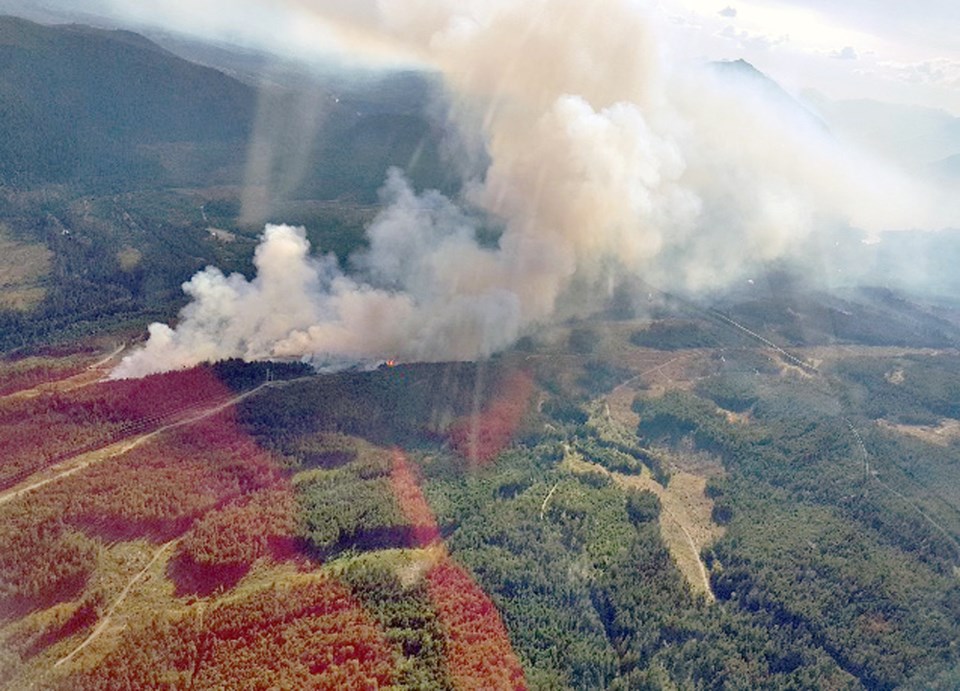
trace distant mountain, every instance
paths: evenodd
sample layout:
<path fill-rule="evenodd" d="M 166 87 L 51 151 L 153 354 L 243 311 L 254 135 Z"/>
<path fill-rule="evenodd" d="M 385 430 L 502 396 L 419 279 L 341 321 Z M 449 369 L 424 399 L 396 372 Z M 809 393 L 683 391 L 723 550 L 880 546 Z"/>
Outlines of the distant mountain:
<path fill-rule="evenodd" d="M 921 169 L 960 153 L 960 119 L 943 110 L 906 105 L 894 104 L 865 99 L 851 100 L 832 100 L 815 91 L 807 91 L 803 96 L 835 132 L 858 145 L 881 154 L 909 167 Z"/>
<path fill-rule="evenodd" d="M 730 81 L 746 86 L 763 96 L 767 102 L 781 109 L 785 112 L 799 116 L 805 123 L 816 128 L 823 128 L 826 124 L 808 106 L 788 93 L 780 84 L 745 60 L 739 59 L 713 62 L 709 65 L 715 73 Z"/>
<path fill-rule="evenodd" d="M 865 150 L 882 156 L 919 172 L 931 172 L 938 176 L 956 178 L 960 173 L 960 119 L 943 110 L 864 99 L 850 100 L 833 100 L 814 90 L 806 90 L 796 98 L 784 90 L 778 83 L 746 61 L 742 59 L 710 63 L 717 74 L 749 86 L 763 95 L 767 101 L 791 112 L 802 113 L 813 122 Z"/>
<path fill-rule="evenodd" d="M 743 80 L 758 86 L 769 95 L 779 100 L 795 102 L 791 96 L 774 80 L 759 70 L 749 62 L 743 59 L 723 60 L 710 63 L 710 67 L 717 73 L 727 77 Z"/>

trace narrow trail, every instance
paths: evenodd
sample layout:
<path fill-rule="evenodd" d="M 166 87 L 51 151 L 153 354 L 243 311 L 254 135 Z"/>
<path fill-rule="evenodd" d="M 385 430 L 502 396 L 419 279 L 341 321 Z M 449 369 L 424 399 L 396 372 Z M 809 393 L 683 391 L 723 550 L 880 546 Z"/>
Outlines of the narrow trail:
<path fill-rule="evenodd" d="M 662 516 L 679 529 L 692 561 L 696 563 L 696 569 L 703 592 L 709 602 L 715 602 L 716 598 L 713 592 L 708 571 L 700 555 L 700 551 L 695 540 L 678 515 L 663 503 L 669 490 L 650 479 L 646 482 L 640 482 L 635 478 L 617 473 L 611 473 L 597 464 L 590 464 L 598 470 L 605 471 L 621 486 L 632 486 L 654 492 L 661 501 Z M 681 354 L 631 377 L 620 384 L 603 397 L 605 413 L 608 423 L 617 424 L 611 414 L 609 401 L 636 381 L 647 375 L 660 372 L 666 367 L 676 362 L 690 358 L 689 354 Z M 674 558 L 684 575 L 694 587 L 693 576 L 688 569 L 681 566 L 676 556 Z M 681 548 L 676 540 L 669 540 L 669 548 L 675 550 Z"/>
<path fill-rule="evenodd" d="M 556 491 L 560 484 L 560 481 L 557 481 L 553 486 L 546 496 L 541 506 L 539 517 L 542 522 L 549 502 L 553 495 Z"/>
<path fill-rule="evenodd" d="M 579 454 L 565 444 L 564 464 L 575 474 L 586 472 L 599 473 L 611 478 L 619 487 L 650 491 L 655 494 L 661 502 L 661 514 L 660 527 L 661 535 L 679 570 L 692 588 L 703 593 L 709 603 L 716 601 L 706 567 L 701 557 L 701 549 L 686 524 L 693 526 L 697 520 L 674 487 L 661 485 L 648 475 L 643 476 L 627 475 L 611 471 L 596 463 L 579 458 Z M 704 547 L 712 543 L 718 535 L 704 539 Z M 556 487 L 547 496 L 542 506 L 543 510 Z M 677 527 L 679 532 L 671 530 L 667 524 Z M 695 561 L 697 570 L 689 568 Z"/>
<path fill-rule="evenodd" d="M 126 343 L 121 343 L 115 350 L 100 360 L 87 367 L 88 370 L 95 370 L 104 366 L 124 351 L 127 345 Z"/>
<path fill-rule="evenodd" d="M 624 390 L 634 382 L 650 374 L 660 371 L 665 367 L 688 356 L 684 354 L 674 357 L 660 364 L 645 370 L 629 378 L 610 391 L 606 396 L 608 397 L 617 395 L 620 391 Z"/>
<path fill-rule="evenodd" d="M 641 477 L 610 473 L 617 485 L 653 492 L 661 501 L 661 535 L 679 570 L 694 590 L 702 592 L 710 604 L 716 601 L 707 568 L 701 556 L 701 550 L 714 542 L 723 534 L 722 530 L 713 525 L 708 512 L 698 517 L 694 505 L 689 502 L 682 489 L 673 483 L 678 481 L 676 477 L 666 486 L 661 485 L 651 477 Z M 700 545 L 690 529 L 698 530 L 702 533 Z M 677 529 L 672 531 L 671 525 Z"/>
<path fill-rule="evenodd" d="M 861 454 L 864 470 L 865 482 L 873 481 L 911 507 L 923 518 L 926 523 L 932 527 L 947 539 L 960 559 L 960 542 L 943 526 L 920 508 L 916 503 L 880 478 L 875 470 L 870 470 L 869 455 L 865 444 L 860 434 L 849 419 L 843 417 L 844 421 L 856 439 Z"/>
<path fill-rule="evenodd" d="M 909 498 L 885 482 L 875 475 L 871 478 L 883 488 L 897 497 L 914 509 L 928 524 L 944 536 L 950 543 L 956 552 L 959 561 L 960 559 L 960 543 L 952 536 L 948 530 L 926 513 L 915 503 Z"/>
<path fill-rule="evenodd" d="M 91 451 L 74 456 L 42 470 L 36 475 L 47 475 L 41 479 L 34 480 L 28 484 L 13 487 L 0 494 L 0 505 L 4 504 L 78 472 L 90 466 L 124 454 L 165 432 L 201 421 L 219 413 L 226 409 L 235 405 L 265 389 L 289 384 L 311 377 L 304 377 L 293 380 L 268 381 L 250 390 L 183 418 L 174 421 L 135 437 L 122 440 Z"/>
<path fill-rule="evenodd" d="M 768 347 L 774 350 L 783 357 L 798 367 L 807 372 L 812 374 L 819 373 L 818 369 L 810 363 L 802 360 L 793 355 L 780 346 L 714 309 L 711 309 L 707 312 L 712 316 L 735 328 Z"/>
<path fill-rule="evenodd" d="M 684 525 L 674 513 L 661 505 L 662 512 L 672 521 L 673 521 L 682 532 L 698 567 L 703 587 L 704 592 L 709 602 L 715 602 L 716 598 L 711 585 L 710 578 L 703 560 L 700 555 L 700 550 L 697 546 L 695 541 L 690 533 Z"/>
<path fill-rule="evenodd" d="M 103 379 L 102 370 L 113 361 L 126 349 L 127 345 L 123 343 L 113 351 L 94 363 L 87 366 L 80 372 L 64 378 L 43 382 L 30 388 L 16 391 L 0 396 L 0 400 L 15 400 L 36 398 L 46 393 L 71 391 L 98 383 Z"/>
<path fill-rule="evenodd" d="M 54 668 L 59 667 L 63 664 L 68 662 L 100 636 L 110 626 L 113 615 L 129 594 L 134 587 L 147 573 L 168 549 L 178 541 L 172 540 L 159 547 L 148 563 L 136 574 L 131 578 L 112 603 L 93 631 L 75 648 L 68 654 L 60 659 L 54 664 Z"/>
<path fill-rule="evenodd" d="M 675 380 L 664 370 L 675 363 L 688 363 L 692 358 L 696 358 L 699 354 L 691 352 L 684 352 L 656 365 L 647 368 L 627 378 L 600 398 L 603 403 L 603 413 L 609 423 L 614 423 L 625 428 L 635 428 L 640 419 L 632 411 L 632 404 L 637 391 L 631 388 L 634 383 L 652 374 L 658 374 L 663 378 L 665 387 Z"/>

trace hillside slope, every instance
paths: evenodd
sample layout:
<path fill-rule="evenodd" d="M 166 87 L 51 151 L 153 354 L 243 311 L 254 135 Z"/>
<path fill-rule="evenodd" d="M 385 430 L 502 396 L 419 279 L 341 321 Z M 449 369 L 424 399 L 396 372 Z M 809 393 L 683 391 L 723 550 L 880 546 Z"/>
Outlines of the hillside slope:
<path fill-rule="evenodd" d="M 8 184 L 101 180 L 155 182 L 163 178 L 163 169 L 144 147 L 170 142 L 219 143 L 242 143 L 248 137 L 255 111 L 256 95 L 253 89 L 212 69 L 192 64 L 166 51 L 141 36 L 126 31 L 106 31 L 76 25 L 48 27 L 8 16 L 0 19 L 0 180 Z"/>
<path fill-rule="evenodd" d="M 327 199 L 348 195 L 373 201 L 389 167 L 399 166 L 424 186 L 450 186 L 450 176 L 443 173 L 438 156 L 441 130 L 423 114 L 431 97 L 429 83 L 416 75 L 301 75 L 295 79 L 273 79 L 270 65 L 240 81 L 215 68 L 188 61 L 137 33 L 75 25 L 45 26 L 15 17 L 0 17 L 0 183 L 22 187 L 48 183 L 79 183 L 93 191 L 241 183 L 272 186 L 283 179 L 284 192 Z M 266 168 L 251 167 L 248 156 L 266 151 L 272 155 Z"/>

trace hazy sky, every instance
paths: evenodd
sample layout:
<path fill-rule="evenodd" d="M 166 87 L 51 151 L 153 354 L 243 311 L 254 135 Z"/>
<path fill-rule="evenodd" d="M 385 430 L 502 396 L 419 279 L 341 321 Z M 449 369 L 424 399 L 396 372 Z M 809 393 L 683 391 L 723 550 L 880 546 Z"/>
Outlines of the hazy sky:
<path fill-rule="evenodd" d="M 661 6 L 687 40 L 680 43 L 686 52 L 712 58 L 745 58 L 792 90 L 813 87 L 836 99 L 865 97 L 938 107 L 960 115 L 960 3 L 955 0 L 750 0 L 663 0 Z"/>
<path fill-rule="evenodd" d="M 677 33 L 668 43 L 685 57 L 713 59 L 745 58 L 794 92 L 813 87 L 834 98 L 868 98 L 942 108 L 960 116 L 960 2 L 956 0 L 682 0 L 596 0 L 647 5 L 663 16 L 663 30 Z M 375 31 L 356 30 L 355 26 L 373 26 L 377 6 L 399 7 L 398 0 L 137 0 L 0 0 L 0 9 L 35 6 L 57 7 L 71 12 L 120 15 L 128 20 L 258 45 L 282 53 L 311 58 L 345 39 L 351 51 L 361 46 L 367 57 L 396 54 L 396 46 L 378 39 Z M 419 7 L 429 6 L 430 0 L 409 0 Z M 330 30 L 330 17 L 339 29 Z"/>

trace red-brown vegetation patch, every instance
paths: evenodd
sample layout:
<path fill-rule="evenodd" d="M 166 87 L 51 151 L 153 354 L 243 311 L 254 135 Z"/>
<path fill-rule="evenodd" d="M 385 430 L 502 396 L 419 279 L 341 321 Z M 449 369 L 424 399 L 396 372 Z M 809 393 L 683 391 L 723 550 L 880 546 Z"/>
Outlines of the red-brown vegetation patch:
<path fill-rule="evenodd" d="M 71 404 L 79 406 L 99 420 L 120 420 L 126 422 L 146 423 L 165 420 L 171 416 L 188 412 L 200 406 L 209 406 L 230 397 L 232 391 L 221 382 L 210 368 L 203 366 L 196 368 L 153 375 L 139 379 L 105 381 L 78 391 L 71 396 Z"/>
<path fill-rule="evenodd" d="M 218 509 L 209 512 L 196 522 L 179 543 L 177 552 L 171 561 L 168 573 L 177 585 L 178 596 L 188 593 L 205 595 L 220 589 L 225 590 L 235 585 L 257 559 L 268 555 L 277 560 L 292 557 L 296 552 L 296 541 L 299 509 L 292 489 L 286 486 L 277 486 L 242 497 Z"/>
<path fill-rule="evenodd" d="M 528 372 L 514 372 L 505 378 L 498 388 L 498 393 L 487 405 L 472 415 L 457 419 L 450 427 L 448 433 L 452 446 L 457 453 L 474 464 L 487 464 L 509 445 L 520 426 L 522 420 L 529 406 L 534 389 L 533 379 Z"/>
<path fill-rule="evenodd" d="M 186 532 L 197 519 L 210 511 L 265 488 L 277 488 L 284 480 L 272 457 L 257 446 L 237 425 L 230 410 L 195 423 L 165 432 L 122 455 L 109 458 L 31 493 L 0 506 L 0 617 L 14 616 L 75 598 L 82 590 L 96 564 L 97 546 L 85 534 L 112 541 L 144 537 L 163 542 Z M 247 517 L 231 528 L 240 541 L 248 538 L 254 521 L 266 540 L 279 539 L 272 547 L 279 553 L 283 548 L 279 537 L 293 534 L 286 524 L 295 512 L 291 496 L 280 502 L 276 492 L 233 510 L 231 517 Z M 257 551 L 260 543 L 255 539 L 247 549 Z M 270 513 L 278 510 L 284 517 Z"/>
<path fill-rule="evenodd" d="M 123 436 L 123 424 L 103 421 L 100 425 L 89 419 L 78 419 L 67 407 L 60 396 L 51 395 L 35 399 L 0 403 L 0 458 L 4 459 L 0 467 L 0 489 L 6 489 L 21 482 L 34 472 L 77 455 L 100 447 Z"/>
<path fill-rule="evenodd" d="M 413 468 L 403 453 L 394 449 L 391 483 L 395 499 L 410 527 L 410 541 L 414 546 L 425 547 L 441 539 L 436 519 L 423 494 Z"/>
<path fill-rule="evenodd" d="M 53 645 L 93 626 L 97 622 L 100 600 L 88 599 L 78 604 L 65 606 L 61 612 L 55 612 L 54 616 L 38 627 L 28 627 L 15 633 L 5 643 L 24 660 L 34 656 Z"/>
<path fill-rule="evenodd" d="M 92 533 L 110 540 L 128 539 L 144 535 L 160 542 L 184 533 L 204 513 L 237 497 L 275 484 L 281 479 L 272 457 L 239 429 L 229 411 L 225 412 L 187 426 L 168 431 L 120 456 L 106 460 L 44 489 L 44 497 L 55 497 L 63 508 L 66 519 Z"/>
<path fill-rule="evenodd" d="M 181 597 L 193 596 L 207 597 L 231 590 L 249 573 L 252 564 L 239 562 L 218 564 L 198 564 L 185 552 L 177 552 L 173 558 L 168 562 L 166 575 L 176 584 L 176 596 Z"/>
<path fill-rule="evenodd" d="M 455 687 L 465 689 L 526 689 L 523 670 L 510 644 L 505 627 L 493 603 L 465 570 L 448 559 L 443 559 L 429 570 L 427 577 L 428 590 L 446 639 L 448 671 Z"/>
<path fill-rule="evenodd" d="M 104 382 L 65 394 L 49 393 L 30 399 L 3 401 L 0 405 L 0 456 L 4 461 L 0 466 L 0 489 L 9 488 L 37 471 L 80 454 L 100 448 L 121 440 L 149 432 L 178 419 L 183 419 L 227 400 L 231 393 L 208 368 L 197 368 L 193 370 L 151 376 L 143 379 Z"/>
<path fill-rule="evenodd" d="M 389 685 L 393 678 L 394 655 L 382 632 L 353 599 L 344 586 L 330 579 L 317 579 L 290 585 L 265 589 L 239 601 L 228 602 L 203 611 L 197 607 L 172 617 L 162 616 L 138 629 L 128 631 L 120 645 L 93 670 L 72 676 L 63 682 L 63 688 L 210 688 L 262 689 L 273 688 L 355 689 L 378 688 Z"/>
<path fill-rule="evenodd" d="M 87 538 L 71 529 L 56 517 L 37 515 L 27 512 L 5 512 L 0 521 L 0 620 L 21 615 L 32 610 L 48 607 L 74 598 L 81 592 L 95 564 L 96 546 Z"/>
<path fill-rule="evenodd" d="M 165 541 L 183 533 L 203 514 L 248 493 L 279 485 L 283 477 L 272 456 L 262 450 L 236 424 L 231 411 L 227 410 L 193 424 L 167 431 L 118 456 L 107 458 L 0 507 L 0 522 L 21 514 L 34 521 L 56 517 L 64 523 L 110 540 L 144 537 Z M 6 542 L 0 536 L 0 552 Z"/>

